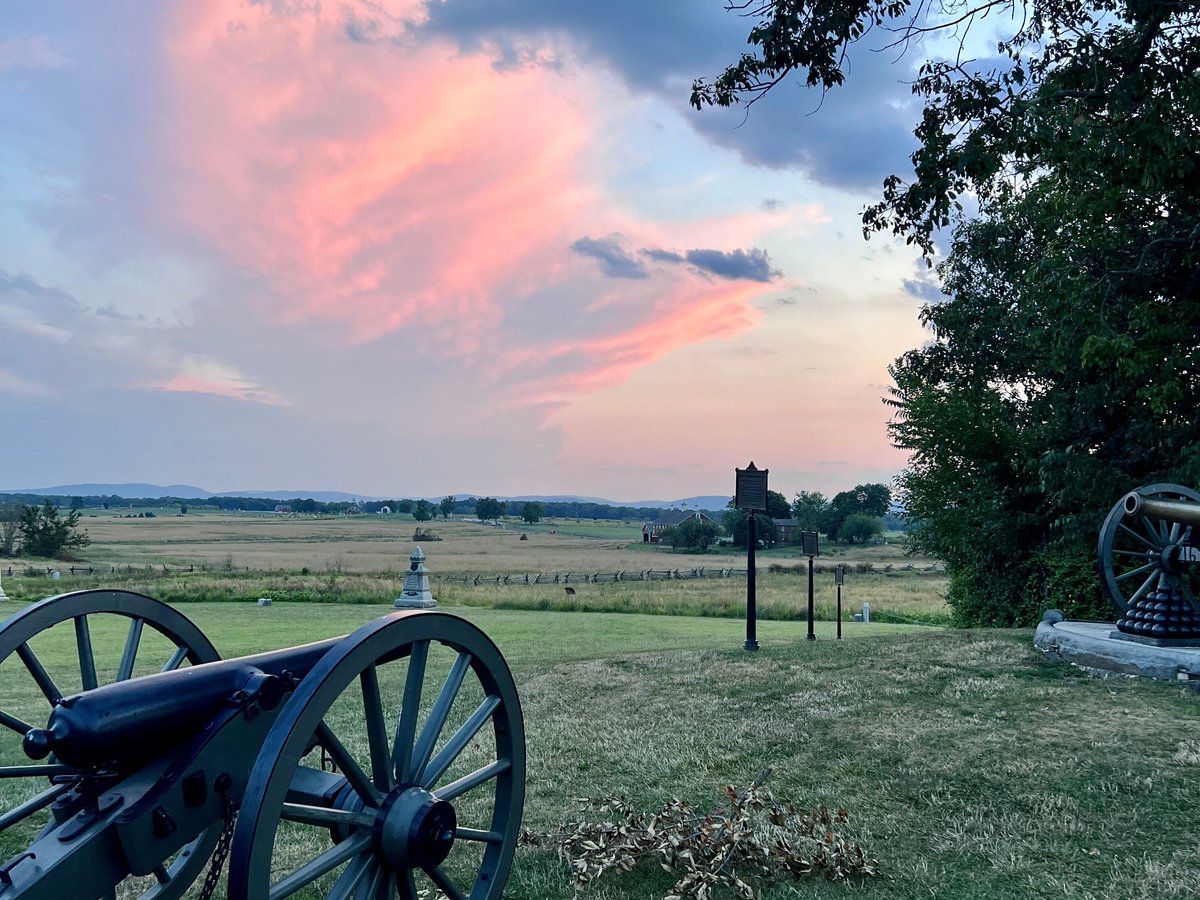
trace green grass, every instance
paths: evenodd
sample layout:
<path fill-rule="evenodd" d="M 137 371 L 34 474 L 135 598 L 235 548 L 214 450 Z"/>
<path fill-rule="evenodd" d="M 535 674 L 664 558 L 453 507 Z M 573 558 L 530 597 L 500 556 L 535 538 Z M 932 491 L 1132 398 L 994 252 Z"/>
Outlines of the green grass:
<path fill-rule="evenodd" d="M 821 623 L 817 642 L 805 641 L 803 622 L 760 622 L 760 652 L 743 652 L 744 625 L 728 619 L 455 608 L 490 634 L 506 655 L 522 694 L 529 755 L 525 826 L 546 832 L 577 817 L 576 797 L 622 795 L 649 809 L 673 797 L 716 808 L 723 784 L 747 784 L 768 765 L 775 770 L 768 784 L 780 800 L 849 808 L 849 836 L 878 858 L 883 876 L 848 887 L 814 881 L 768 887 L 762 897 L 963 898 L 1188 898 L 1200 895 L 1200 848 L 1195 839 L 1197 786 L 1200 782 L 1200 696 L 1181 686 L 1128 679 L 1091 680 L 1034 652 L 1029 632 L 910 629 L 889 625 L 847 626 L 847 641 L 829 640 L 830 626 Z M 198 603 L 184 608 L 226 656 L 293 644 L 350 631 L 387 607 L 298 604 Z M 520 849 L 505 896 L 514 900 L 565 900 L 575 895 L 569 879 L 550 849 Z M 594 900 L 662 897 L 672 880 L 665 872 L 641 870 L 602 879 L 579 895 Z M 19 607 L 0 604 L 0 617 Z"/>

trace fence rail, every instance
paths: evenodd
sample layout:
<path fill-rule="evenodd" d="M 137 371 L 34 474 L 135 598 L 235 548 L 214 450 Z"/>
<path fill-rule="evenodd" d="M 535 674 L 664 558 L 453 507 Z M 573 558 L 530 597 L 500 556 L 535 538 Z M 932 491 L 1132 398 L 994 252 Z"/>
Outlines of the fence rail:
<path fill-rule="evenodd" d="M 746 577 L 748 569 L 732 567 L 683 567 L 663 570 L 654 569 L 608 572 L 514 573 L 493 575 L 471 573 L 457 574 L 430 573 L 430 578 L 447 582 L 474 585 L 503 585 L 588 584 Z M 91 577 L 115 575 L 171 576 L 198 572 L 218 575 L 246 573 L 281 574 L 281 570 L 269 570 L 218 565 L 108 565 L 34 566 L 8 566 L 0 571 L 4 578 L 28 577 L 37 578 L 52 577 L 56 571 L 60 576 Z M 940 563 L 899 565 L 895 564 L 878 565 L 868 562 L 846 563 L 848 573 L 877 574 L 900 573 L 933 574 L 946 571 Z M 772 563 L 757 570 L 775 574 L 806 575 L 806 564 L 790 565 Z M 814 565 L 814 572 L 820 574 L 833 573 L 837 565 L 827 563 Z M 356 573 L 340 570 L 314 571 L 310 574 L 368 575 L 384 573 Z M 403 577 L 403 572 L 387 574 L 391 577 Z"/>

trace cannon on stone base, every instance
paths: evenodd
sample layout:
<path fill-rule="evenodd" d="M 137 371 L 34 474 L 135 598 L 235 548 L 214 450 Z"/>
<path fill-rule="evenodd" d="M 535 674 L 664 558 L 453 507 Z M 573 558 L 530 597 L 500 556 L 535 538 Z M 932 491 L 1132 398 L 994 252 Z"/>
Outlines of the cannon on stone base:
<path fill-rule="evenodd" d="M 1098 559 L 1102 583 L 1120 614 L 1116 627 L 1121 636 L 1149 643 L 1176 646 L 1200 642 L 1200 494 L 1175 484 L 1150 484 L 1128 494 L 1108 513 L 1099 536 Z"/>
<path fill-rule="evenodd" d="M 517 692 L 504 658 L 484 633 L 462 619 L 439 612 L 399 612 L 377 619 L 345 637 L 224 661 L 197 627 L 177 611 L 138 593 L 102 590 L 60 595 L 33 605 L 0 625 L 0 734 L 0 796 L 17 798 L 0 820 L 0 900 L 48 900 L 135 897 L 141 900 L 175 900 L 209 868 L 200 896 L 211 897 L 226 852 L 230 900 L 280 900 L 285 897 L 363 900 L 442 894 L 453 900 L 500 898 L 511 863 L 523 808 L 525 757 L 523 724 Z"/>

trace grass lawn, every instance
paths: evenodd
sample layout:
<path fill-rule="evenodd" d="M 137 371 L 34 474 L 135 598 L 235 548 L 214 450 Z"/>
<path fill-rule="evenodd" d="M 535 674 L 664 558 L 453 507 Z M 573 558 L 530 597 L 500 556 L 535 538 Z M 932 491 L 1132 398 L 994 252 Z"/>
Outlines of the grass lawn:
<path fill-rule="evenodd" d="M 1029 632 L 955 631 L 887 625 L 847 626 L 844 642 L 831 641 L 831 625 L 822 622 L 817 642 L 805 641 L 803 622 L 760 622 L 758 653 L 741 651 L 744 623 L 729 619 L 464 608 L 446 608 L 480 625 L 504 651 L 521 690 L 529 755 L 525 827 L 545 833 L 579 817 L 575 798 L 620 795 L 649 810 L 674 797 L 716 808 L 724 784 L 746 785 L 768 766 L 775 770 L 768 784 L 779 800 L 850 809 L 849 837 L 878 859 L 882 876 L 848 886 L 812 880 L 766 887 L 762 897 L 965 898 L 1147 898 L 1200 896 L 1200 845 L 1196 837 L 1196 805 L 1200 780 L 1200 695 L 1180 686 L 1132 680 L 1092 680 L 1063 665 L 1045 663 L 1033 649 Z M 328 604 L 197 603 L 182 608 L 227 656 L 294 644 L 350 631 L 387 608 Z M 517 900 L 572 899 L 574 887 L 551 849 L 521 848 L 505 896 Z M 656 868 L 605 877 L 579 895 L 596 900 L 663 897 L 674 879 Z M 0 694 L 10 697 L 14 682 L 0 671 Z M 0 619 L 20 607 L 0 603 Z M 73 637 L 61 637 L 64 654 Z"/>

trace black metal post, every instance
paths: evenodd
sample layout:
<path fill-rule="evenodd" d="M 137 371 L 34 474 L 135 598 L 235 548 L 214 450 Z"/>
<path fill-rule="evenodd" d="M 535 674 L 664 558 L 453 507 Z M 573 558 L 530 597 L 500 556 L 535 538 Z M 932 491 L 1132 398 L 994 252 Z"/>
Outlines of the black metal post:
<path fill-rule="evenodd" d="M 744 649 L 748 651 L 760 649 L 756 636 L 756 604 L 755 549 L 756 543 L 755 512 L 751 509 L 748 522 L 747 587 L 747 614 L 746 637 Z"/>
<path fill-rule="evenodd" d="M 838 580 L 837 587 L 837 640 L 842 640 L 842 603 L 841 599 L 842 589 L 842 585 L 840 580 Z"/>
<path fill-rule="evenodd" d="M 808 562 L 808 628 L 807 639 L 811 641 L 816 640 L 814 629 L 814 557 L 809 555 Z"/>

